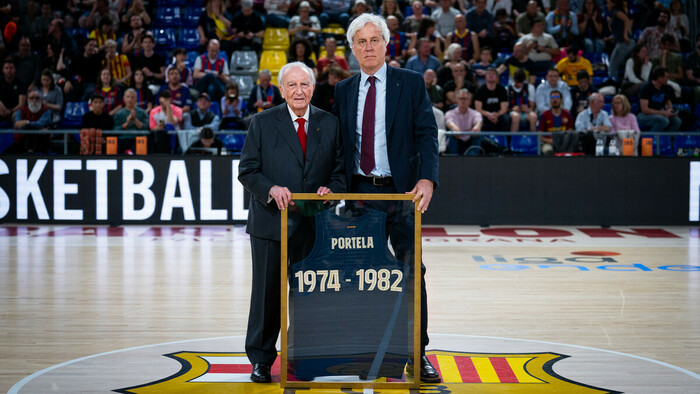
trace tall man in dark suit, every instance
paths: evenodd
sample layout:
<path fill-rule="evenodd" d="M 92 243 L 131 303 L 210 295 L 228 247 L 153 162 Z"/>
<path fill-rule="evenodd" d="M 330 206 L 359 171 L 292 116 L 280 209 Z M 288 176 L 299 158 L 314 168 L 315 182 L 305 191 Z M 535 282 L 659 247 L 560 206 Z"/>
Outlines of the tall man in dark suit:
<path fill-rule="evenodd" d="M 251 195 L 247 231 L 250 235 L 253 267 L 253 277 L 248 327 L 246 339 L 246 353 L 253 366 L 251 380 L 258 383 L 265 383 L 271 381 L 270 368 L 277 356 L 276 343 L 280 328 L 280 212 L 295 203 L 291 199 L 292 192 L 315 192 L 319 195 L 345 191 L 345 184 L 343 150 L 338 121 L 332 114 L 309 105 L 315 86 L 314 72 L 302 63 L 295 62 L 283 66 L 278 75 L 282 94 L 287 102 L 257 114 L 252 118 L 241 156 L 238 179 Z M 302 216 L 298 210 L 290 210 L 288 230 L 289 237 L 288 252 L 290 261 L 300 261 L 310 250 L 313 244 L 312 218 Z"/>
<path fill-rule="evenodd" d="M 426 212 L 438 180 L 438 150 L 437 127 L 422 76 L 414 71 L 388 67 L 383 59 L 390 34 L 385 20 L 378 15 L 362 14 L 350 24 L 347 35 L 348 41 L 360 65 L 361 73 L 338 83 L 335 91 L 334 112 L 339 116 L 344 144 L 346 178 L 351 192 L 366 193 L 416 193 L 414 201 L 421 200 L 416 209 Z M 370 206 L 387 212 L 387 231 L 397 258 L 413 265 L 414 236 L 413 205 L 406 202 L 365 203 Z M 422 382 L 440 382 L 440 375 L 424 355 L 425 347 L 428 343 L 427 328 L 427 306 L 424 275 L 426 266 L 422 266 L 421 311 L 421 353 L 420 372 Z M 413 365 L 408 365 L 409 374 L 413 371 Z"/>

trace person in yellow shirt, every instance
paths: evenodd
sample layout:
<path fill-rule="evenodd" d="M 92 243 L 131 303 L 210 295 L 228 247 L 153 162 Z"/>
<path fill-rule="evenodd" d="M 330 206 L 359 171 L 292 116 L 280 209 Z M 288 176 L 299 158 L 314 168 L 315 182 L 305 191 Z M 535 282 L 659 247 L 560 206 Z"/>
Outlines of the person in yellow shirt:
<path fill-rule="evenodd" d="M 117 41 L 117 37 L 113 29 L 112 21 L 108 18 L 101 19 L 97 29 L 91 31 L 88 38 L 93 38 L 97 40 L 98 47 L 101 48 L 105 45 L 108 40 L 112 40 Z"/>
<path fill-rule="evenodd" d="M 578 55 L 579 49 L 578 47 L 572 45 L 567 48 L 567 56 L 563 58 L 557 63 L 556 68 L 562 76 L 562 80 L 567 83 L 570 87 L 578 85 L 576 74 L 581 70 L 585 70 L 592 78 L 593 73 L 590 61 Z"/>

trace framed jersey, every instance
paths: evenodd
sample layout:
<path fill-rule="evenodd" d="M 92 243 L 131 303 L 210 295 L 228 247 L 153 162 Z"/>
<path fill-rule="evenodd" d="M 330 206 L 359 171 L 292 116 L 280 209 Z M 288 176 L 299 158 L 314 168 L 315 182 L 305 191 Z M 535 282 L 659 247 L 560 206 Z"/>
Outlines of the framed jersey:
<path fill-rule="evenodd" d="M 313 249 L 300 261 L 288 261 L 288 210 L 281 211 L 281 370 L 280 384 L 282 388 L 341 389 L 352 388 L 418 389 L 420 385 L 419 374 L 408 376 L 404 369 L 407 362 L 420 358 L 420 319 L 414 319 L 420 312 L 420 285 L 420 245 L 421 227 L 420 212 L 414 208 L 414 257 L 411 265 L 397 260 L 388 245 L 385 227 L 386 213 L 369 208 L 358 214 L 339 216 L 332 210 L 324 210 L 314 214 L 315 229 Z M 345 194 L 332 194 L 333 200 L 358 201 L 392 201 L 403 200 L 412 205 L 413 194 Z M 291 198 L 300 206 L 330 198 L 310 193 L 294 193 Z"/>

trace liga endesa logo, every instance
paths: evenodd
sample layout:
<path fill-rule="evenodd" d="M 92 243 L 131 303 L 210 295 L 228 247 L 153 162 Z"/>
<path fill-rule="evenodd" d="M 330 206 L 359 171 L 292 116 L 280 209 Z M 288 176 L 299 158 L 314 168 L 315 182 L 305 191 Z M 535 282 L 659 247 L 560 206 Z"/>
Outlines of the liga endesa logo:
<path fill-rule="evenodd" d="M 426 352 L 435 367 L 439 369 L 443 381 L 438 384 L 423 384 L 419 392 L 429 394 L 440 394 L 470 392 L 489 393 L 525 393 L 530 394 L 560 392 L 570 394 L 619 393 L 568 379 L 553 372 L 553 365 L 558 361 L 571 356 L 555 353 L 492 354 L 439 351 Z M 284 393 L 279 385 L 280 375 L 279 357 L 271 370 L 273 382 L 268 384 L 251 383 L 249 378 L 252 368 L 244 353 L 203 353 L 183 351 L 164 355 L 178 361 L 181 365 L 180 371 L 169 377 L 143 385 L 115 390 L 120 393 L 144 394 L 170 392 L 205 393 L 219 392 L 236 393 Z M 353 393 L 357 391 L 346 390 L 342 392 Z M 378 381 L 387 381 L 384 377 Z"/>

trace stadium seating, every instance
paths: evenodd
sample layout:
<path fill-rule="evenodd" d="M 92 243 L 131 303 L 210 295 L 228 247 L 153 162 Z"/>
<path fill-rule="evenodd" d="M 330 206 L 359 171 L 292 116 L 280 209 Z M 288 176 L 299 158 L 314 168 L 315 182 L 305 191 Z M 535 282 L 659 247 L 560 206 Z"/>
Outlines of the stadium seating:
<path fill-rule="evenodd" d="M 157 52 L 158 51 L 166 51 L 174 49 L 176 44 L 176 37 L 174 28 L 157 28 L 153 30 Z"/>
<path fill-rule="evenodd" d="M 218 137 L 224 144 L 226 148 L 229 152 L 241 152 L 245 139 L 245 135 L 239 134 L 225 134 L 223 135 L 219 135 Z"/>
<path fill-rule="evenodd" d="M 266 69 L 270 71 L 275 78 L 282 66 L 284 66 L 287 62 L 287 57 L 285 52 L 280 50 L 264 50 L 262 53 L 260 62 L 259 69 Z"/>
<path fill-rule="evenodd" d="M 60 123 L 60 127 L 67 129 L 79 128 L 82 123 L 82 118 L 89 110 L 89 106 L 87 102 L 67 102 L 65 105 L 64 114 L 62 119 Z"/>
<path fill-rule="evenodd" d="M 232 74 L 256 74 L 258 70 L 258 60 L 256 52 L 252 51 L 239 50 L 233 52 L 229 64 L 229 69 Z"/>
<path fill-rule="evenodd" d="M 250 75 L 242 75 L 234 74 L 230 76 L 230 80 L 237 83 L 239 88 L 239 96 L 242 98 L 247 100 L 250 96 L 252 90 L 255 85 L 255 77 Z"/>
<path fill-rule="evenodd" d="M 179 31 L 177 43 L 177 46 L 190 50 L 195 49 L 199 47 L 199 33 L 197 28 L 190 28 L 182 27 Z"/>
<path fill-rule="evenodd" d="M 182 20 L 182 27 L 196 27 L 198 23 L 200 16 L 204 10 L 204 8 L 191 6 L 185 7 L 184 14 Z"/>
<path fill-rule="evenodd" d="M 531 135 L 513 135 L 511 138 L 511 142 L 510 147 L 512 152 L 516 155 L 537 155 L 538 151 L 538 143 L 537 136 Z"/>
<path fill-rule="evenodd" d="M 187 2 L 184 0 L 158 0 L 157 4 L 159 7 L 164 6 L 178 7 L 185 6 Z M 195 1 L 190 1 L 190 3 L 195 3 Z"/>
<path fill-rule="evenodd" d="M 676 135 L 674 143 L 675 147 L 675 151 L 677 152 L 682 149 L 695 149 L 700 148 L 700 136 L 694 135 Z"/>
<path fill-rule="evenodd" d="M 287 29 L 283 28 L 277 28 L 267 27 L 265 31 L 263 39 L 263 49 L 268 50 L 287 51 L 289 47 L 290 43 L 289 35 Z"/>
<path fill-rule="evenodd" d="M 157 8 L 155 19 L 154 18 L 153 25 L 159 27 L 177 27 L 181 25 L 181 21 L 180 10 L 179 6 L 161 6 Z"/>
<path fill-rule="evenodd" d="M 221 112 L 220 108 L 219 103 L 215 101 L 211 101 L 210 110 L 212 112 L 220 118 L 221 118 Z"/>

